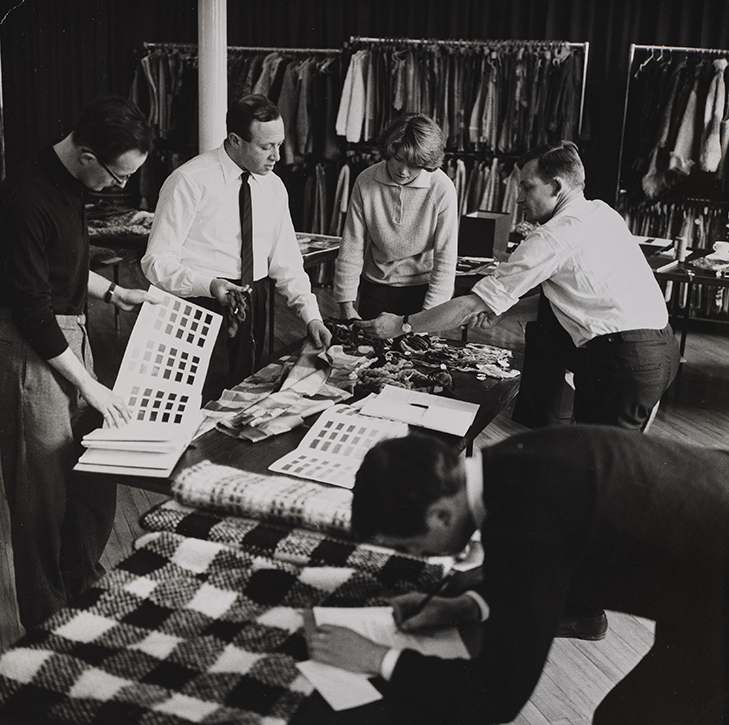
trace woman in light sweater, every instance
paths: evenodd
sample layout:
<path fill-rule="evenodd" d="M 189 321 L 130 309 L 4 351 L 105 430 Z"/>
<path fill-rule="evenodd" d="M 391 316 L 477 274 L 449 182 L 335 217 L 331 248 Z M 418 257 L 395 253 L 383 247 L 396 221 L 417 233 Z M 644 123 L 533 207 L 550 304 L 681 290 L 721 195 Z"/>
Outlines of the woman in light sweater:
<path fill-rule="evenodd" d="M 440 168 L 444 157 L 442 132 L 430 118 L 422 114 L 407 114 L 396 119 L 382 134 L 379 145 L 384 160 L 364 170 L 355 181 L 349 206 L 336 267 L 334 293 L 342 318 L 372 319 L 384 311 L 407 316 L 436 306 L 452 297 L 457 254 L 458 217 L 456 192 L 452 181 Z"/>

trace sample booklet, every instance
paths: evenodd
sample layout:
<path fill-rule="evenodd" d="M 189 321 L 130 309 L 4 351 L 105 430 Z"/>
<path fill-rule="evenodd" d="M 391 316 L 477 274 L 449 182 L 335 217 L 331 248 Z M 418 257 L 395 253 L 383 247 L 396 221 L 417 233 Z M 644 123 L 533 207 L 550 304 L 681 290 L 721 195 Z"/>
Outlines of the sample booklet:
<path fill-rule="evenodd" d="M 381 439 L 406 436 L 409 427 L 404 423 L 363 416 L 354 408 L 344 405 L 336 405 L 323 412 L 296 449 L 271 464 L 269 470 L 283 474 L 349 488 L 354 486 L 355 475 L 365 454 Z"/>
<path fill-rule="evenodd" d="M 201 395 L 210 359 L 222 320 L 222 316 L 150 286 L 148 293 L 156 302 L 144 301 L 129 339 L 113 391 L 125 401 L 132 414 L 131 422 L 120 428 L 102 427 L 83 437 L 81 444 L 87 448 L 74 470 L 160 477 L 168 476 L 189 443 L 203 418 L 201 411 Z"/>

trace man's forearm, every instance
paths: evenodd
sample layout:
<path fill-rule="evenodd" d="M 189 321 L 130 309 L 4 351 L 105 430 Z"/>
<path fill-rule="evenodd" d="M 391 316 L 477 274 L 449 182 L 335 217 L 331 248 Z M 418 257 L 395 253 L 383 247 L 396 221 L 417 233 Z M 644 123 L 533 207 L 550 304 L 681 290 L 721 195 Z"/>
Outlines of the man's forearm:
<path fill-rule="evenodd" d="M 89 296 L 99 299 L 103 299 L 111 284 L 110 280 L 90 270 L 87 287 Z"/>
<path fill-rule="evenodd" d="M 473 316 L 489 310 L 488 306 L 476 295 L 470 294 L 465 296 L 457 297 L 428 310 L 424 310 L 409 317 L 409 322 L 412 326 L 414 332 L 432 332 L 456 328 L 467 323 Z"/>

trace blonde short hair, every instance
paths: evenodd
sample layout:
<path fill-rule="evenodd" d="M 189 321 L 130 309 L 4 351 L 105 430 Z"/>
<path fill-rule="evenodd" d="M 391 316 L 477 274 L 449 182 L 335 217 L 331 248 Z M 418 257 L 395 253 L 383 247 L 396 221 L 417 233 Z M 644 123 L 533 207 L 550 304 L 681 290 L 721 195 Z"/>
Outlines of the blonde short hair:
<path fill-rule="evenodd" d="M 413 167 L 434 171 L 442 166 L 444 158 L 444 143 L 442 131 L 431 118 L 423 114 L 416 113 L 401 115 L 385 129 L 380 138 L 378 145 L 383 159 L 398 158 Z"/>

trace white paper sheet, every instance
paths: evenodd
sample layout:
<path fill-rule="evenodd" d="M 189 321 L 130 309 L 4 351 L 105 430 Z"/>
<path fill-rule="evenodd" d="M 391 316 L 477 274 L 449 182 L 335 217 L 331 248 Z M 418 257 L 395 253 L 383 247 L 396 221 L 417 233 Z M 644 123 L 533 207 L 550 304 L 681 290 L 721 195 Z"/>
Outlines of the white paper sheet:
<path fill-rule="evenodd" d="M 347 627 L 382 645 L 399 649 L 412 649 L 427 655 L 438 656 L 445 659 L 466 658 L 470 656 L 456 628 L 448 628 L 429 635 L 413 635 L 400 632 L 395 625 L 391 607 L 338 608 L 314 607 L 312 611 L 316 625 L 327 624 Z M 357 707 L 381 699 L 381 693 L 370 683 L 367 675 L 351 672 L 310 660 L 296 664 L 299 669 L 319 692 L 335 711 Z"/>
<path fill-rule="evenodd" d="M 436 631 L 427 635 L 406 634 L 400 631 L 395 624 L 391 607 L 362 607 L 358 608 L 330 607 L 313 607 L 313 613 L 317 625 L 330 624 L 349 628 L 377 643 L 391 648 L 415 650 L 425 655 L 440 657 L 444 659 L 464 658 L 468 659 L 470 656 L 456 628 L 452 627 Z"/>
<path fill-rule="evenodd" d="M 339 711 L 361 706 L 382 699 L 382 695 L 370 682 L 366 675 L 350 672 L 311 660 L 296 663 L 297 667 L 335 711 Z"/>
<path fill-rule="evenodd" d="M 394 420 L 438 431 L 464 436 L 475 419 L 479 406 L 475 404 L 397 387 L 386 385 L 376 398 L 370 400 L 362 407 L 362 414 Z"/>

